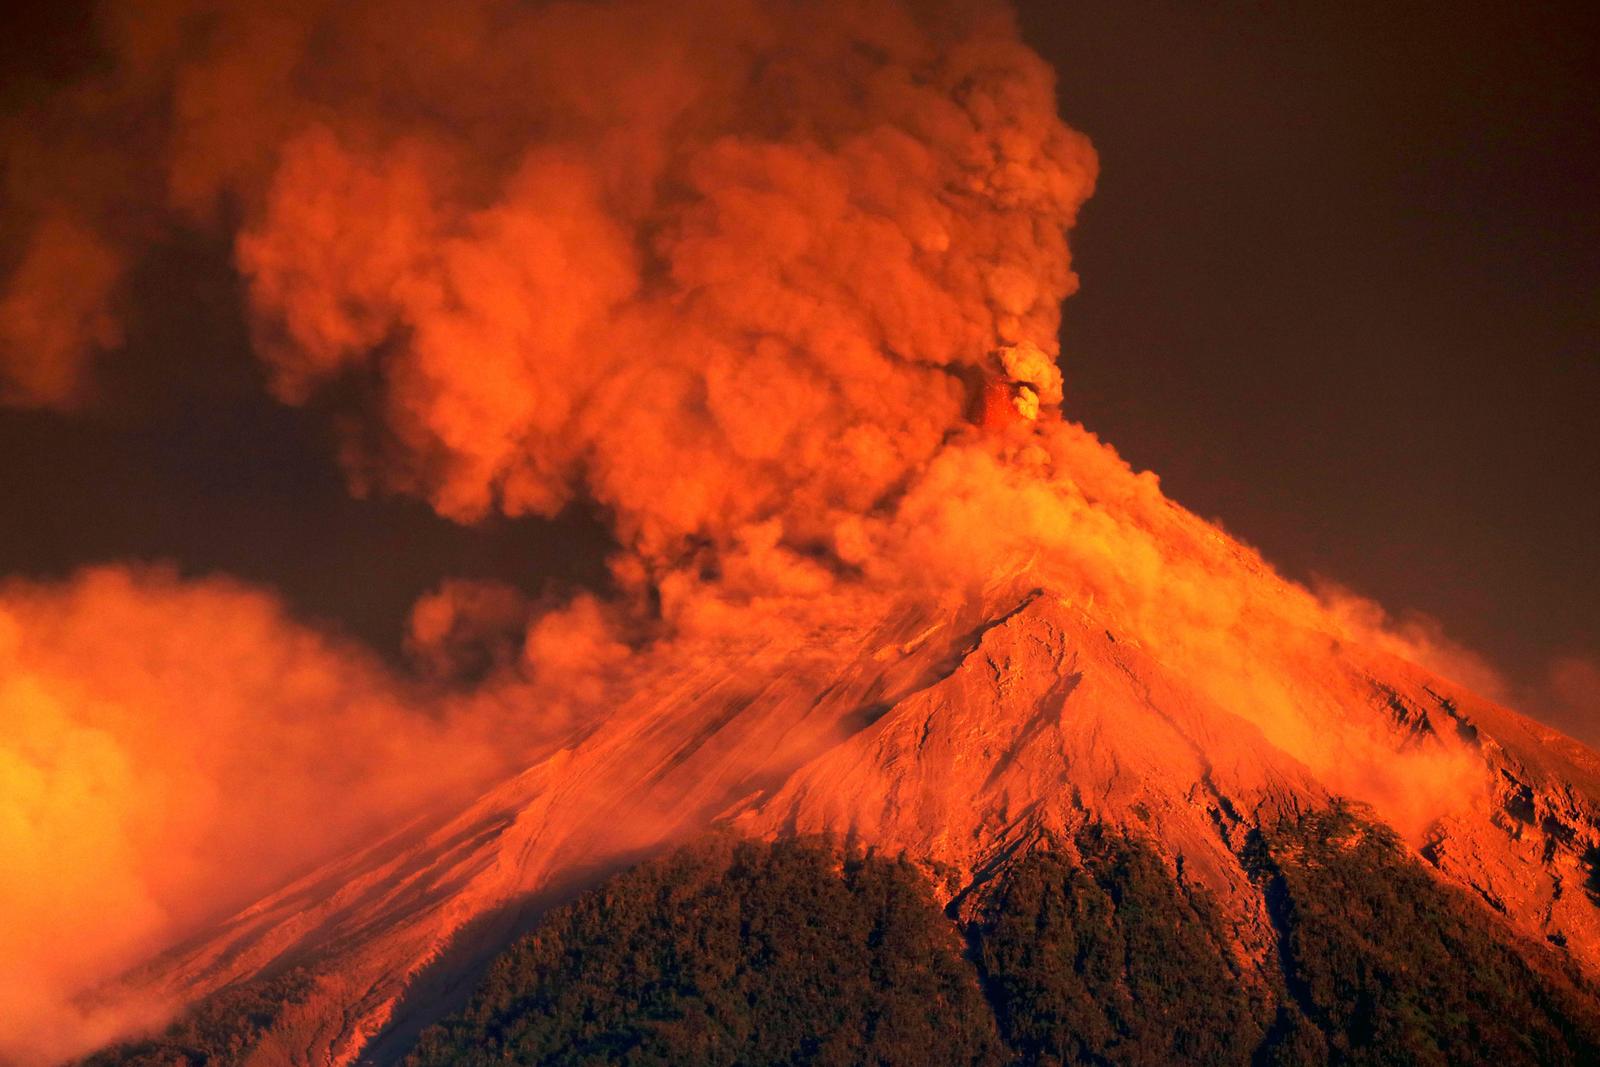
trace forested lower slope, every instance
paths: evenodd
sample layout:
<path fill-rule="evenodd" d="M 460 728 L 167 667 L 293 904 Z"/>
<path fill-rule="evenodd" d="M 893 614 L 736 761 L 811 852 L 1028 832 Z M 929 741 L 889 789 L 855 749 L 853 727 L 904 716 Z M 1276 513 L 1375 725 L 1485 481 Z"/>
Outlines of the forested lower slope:
<path fill-rule="evenodd" d="M 1243 956 L 1209 894 L 1179 877 L 1139 840 L 1094 825 L 1014 862 L 965 929 L 945 916 L 923 874 L 905 861 L 849 853 L 817 839 L 758 843 L 713 839 L 628 871 L 562 909 L 498 960 L 466 1010 L 428 1031 L 409 1061 L 415 1067 L 454 1064 L 845 1064 L 1492 1063 L 1498 1065 L 1600 1062 L 1600 1010 L 1554 953 L 1516 943 L 1477 901 L 1440 886 L 1408 857 L 1392 834 L 1338 807 L 1256 836 L 1248 857 L 1279 939 L 1279 957 L 1263 966 Z"/>

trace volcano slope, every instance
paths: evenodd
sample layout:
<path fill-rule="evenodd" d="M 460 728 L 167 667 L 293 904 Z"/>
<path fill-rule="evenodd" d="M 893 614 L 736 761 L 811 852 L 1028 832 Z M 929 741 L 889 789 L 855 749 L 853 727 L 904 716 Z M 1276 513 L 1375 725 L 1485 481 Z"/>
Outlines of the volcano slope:
<path fill-rule="evenodd" d="M 1002 1039 L 997 1054 L 1041 1062 L 1156 1062 L 1151 1055 L 1247 1060 L 1268 1054 L 1296 1061 L 1581 1061 L 1593 1044 L 1593 988 L 1600 952 L 1595 866 L 1600 836 L 1596 757 L 1586 749 L 1403 658 L 1401 642 L 1276 577 L 1254 553 L 1173 504 L 1083 431 L 1061 423 L 1038 436 L 1052 452 L 1009 482 L 1020 461 L 974 447 L 951 458 L 1013 505 L 1004 524 L 1028 552 L 997 559 L 950 535 L 951 509 L 976 506 L 943 492 L 902 502 L 902 517 L 922 505 L 927 545 L 947 546 L 938 593 L 840 581 L 819 592 L 696 598 L 697 614 L 630 664 L 614 707 L 461 811 L 422 819 L 312 872 L 103 992 L 193 1007 L 168 1038 L 122 1046 L 99 1062 L 135 1062 L 188 1047 L 191 1061 L 307 1064 L 400 1061 L 428 1026 L 466 1005 L 494 958 L 578 891 L 709 828 L 759 842 L 828 836 L 845 847 L 894 858 L 961 933 Z M 1197 983 L 1230 991 L 1164 1039 L 1141 1028 L 1154 996 L 1173 1019 L 1195 1013 L 1185 997 Z M 576 907 L 625 916 L 659 869 Z M 605 1010 L 658 1024 L 685 1018 L 680 1005 L 647 998 Z M 526 944 L 491 973 L 533 967 L 535 992 L 517 1002 L 536 1014 L 551 973 L 527 962 Z M 584 1061 L 664 1062 L 660 1047 L 611 1045 Z M 481 989 L 464 1019 L 498 1018 L 505 979 Z M 422 1060 L 471 1036 L 460 1020 L 423 1044 Z M 686 976 L 735 962 L 707 944 L 708 959 L 679 958 Z M 949 963 L 931 939 L 921 989 Z M 572 965 L 604 944 L 570 934 Z M 1050 933 L 1035 945 L 1016 925 L 1025 920 Z M 569 938 L 570 911 L 543 937 Z M 958 574 L 992 575 L 986 583 L 947 581 Z M 839 1063 L 814 1048 L 799 1061 Z"/>

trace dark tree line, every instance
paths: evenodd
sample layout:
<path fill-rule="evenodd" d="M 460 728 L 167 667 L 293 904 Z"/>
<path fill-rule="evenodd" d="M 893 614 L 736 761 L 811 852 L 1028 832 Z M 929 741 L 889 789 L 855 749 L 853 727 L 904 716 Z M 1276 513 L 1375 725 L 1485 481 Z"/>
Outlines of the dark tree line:
<path fill-rule="evenodd" d="M 1285 994 L 1283 1012 L 1271 1049 L 1283 1062 L 1441 1065 L 1600 1064 L 1600 1000 L 1563 959 L 1545 945 L 1520 945 L 1477 901 L 1441 885 L 1407 855 L 1393 831 L 1365 820 L 1350 808 L 1338 805 L 1256 837 L 1250 856 L 1280 938 Z M 1312 1026 L 1322 1041 L 1305 1037 Z"/>
<path fill-rule="evenodd" d="M 1553 952 L 1518 943 L 1475 901 L 1434 881 L 1387 830 L 1337 806 L 1255 835 L 1245 859 L 1263 891 L 1280 943 L 1280 958 L 1265 971 L 1246 960 L 1208 892 L 1175 876 L 1147 843 L 1090 825 L 1056 847 L 1036 849 L 1013 867 L 958 945 L 923 876 L 903 861 L 842 853 L 819 841 L 701 845 L 632 871 L 566 909 L 501 960 L 468 1011 L 426 1034 L 412 1064 L 925 1064 L 1010 1063 L 1041 1065 L 1600 1064 L 1600 1001 Z"/>
<path fill-rule="evenodd" d="M 889 1064 L 1000 1064 L 1008 1059 L 975 975 L 962 959 L 959 935 L 934 905 L 922 874 L 904 862 L 845 854 L 813 841 L 785 841 L 772 845 L 714 840 L 629 871 L 556 913 L 536 932 L 501 957 L 464 1013 L 426 1032 L 409 1062 L 417 1067 L 490 1064 L 632 1065 Z"/>

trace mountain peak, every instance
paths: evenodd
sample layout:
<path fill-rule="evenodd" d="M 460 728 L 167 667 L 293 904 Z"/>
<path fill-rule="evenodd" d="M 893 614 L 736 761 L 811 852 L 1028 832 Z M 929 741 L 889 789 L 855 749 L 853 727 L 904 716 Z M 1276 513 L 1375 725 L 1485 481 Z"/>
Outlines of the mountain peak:
<path fill-rule="evenodd" d="M 188 1001 L 298 967 L 311 977 L 317 991 L 278 1021 L 273 1041 L 290 1063 L 344 1062 L 399 1053 L 427 1022 L 460 1001 L 491 955 L 571 893 L 669 844 L 719 824 L 756 839 L 818 833 L 904 855 L 928 873 L 938 897 L 969 917 L 1008 870 L 1042 842 L 1068 841 L 1086 824 L 1107 824 L 1150 844 L 1174 877 L 1203 886 L 1219 903 L 1240 955 L 1266 965 L 1276 938 L 1247 857 L 1254 835 L 1347 797 L 1239 710 L 1222 706 L 1130 635 L 1118 636 L 1090 607 L 1041 587 L 948 612 L 889 610 L 878 619 L 719 648 L 720 670 L 680 659 L 641 679 L 614 713 L 450 816 L 419 820 L 304 877 L 130 979 L 142 993 Z M 1438 766 L 1470 765 L 1484 788 L 1462 797 L 1427 796 L 1436 813 L 1406 834 L 1417 859 L 1440 881 L 1468 888 L 1516 935 L 1553 944 L 1591 974 L 1600 969 L 1600 926 L 1593 898 L 1597 815 L 1588 754 L 1546 742 L 1542 728 L 1387 655 L 1346 648 L 1295 683 L 1344 709 L 1340 730 L 1390 750 L 1395 776 L 1417 767 L 1423 792 L 1434 789 Z M 1418 804 L 1385 811 L 1395 778 L 1361 799 L 1402 830 Z"/>

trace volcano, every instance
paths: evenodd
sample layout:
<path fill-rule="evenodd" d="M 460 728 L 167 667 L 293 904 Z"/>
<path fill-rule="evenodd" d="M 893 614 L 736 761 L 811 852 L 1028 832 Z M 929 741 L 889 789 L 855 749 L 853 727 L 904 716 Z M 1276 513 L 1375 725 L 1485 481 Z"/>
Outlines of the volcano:
<path fill-rule="evenodd" d="M 73 520 L 45 515 L 0 604 L 0 1062 L 167 1066 L 503 1063 L 752 1064 L 1595 1063 L 1600 1052 L 1600 756 L 1497 703 L 1512 689 L 1470 653 L 1349 593 L 1295 583 L 1077 422 L 1061 306 L 1079 287 L 1067 238 L 1100 175 L 1095 147 L 1060 118 L 1054 73 L 992 0 L 457 0 L 304 0 L 295 4 L 102 1 L 82 57 L 6 86 L 0 270 L 0 404 L 79 459 L 36 467 L 52 484 L 91 469 L 128 512 L 144 512 L 142 468 L 126 487 L 97 461 L 124 441 L 226 496 L 226 522 L 152 491 L 157 527 L 261 583 L 154 562 L 146 541 L 56 539 Z M 314 523 L 329 497 L 377 516 L 343 546 L 380 585 L 360 640 L 311 608 L 344 600 Z M 509 558 L 472 561 L 440 546 L 437 574 L 402 574 L 411 536 L 465 545 L 492 523 Z M 303 463 L 344 473 L 310 494 Z"/>
<path fill-rule="evenodd" d="M 1341 631 L 1287 628 L 1309 595 L 1277 577 L 1248 549 L 1171 503 L 1083 434 L 1075 447 L 1104 463 L 1091 481 L 1069 468 L 1037 483 L 1056 497 L 1089 491 L 1128 529 L 1153 537 L 1175 587 L 1188 567 L 1234 584 L 1245 628 L 1200 652 L 1152 632 L 1110 596 L 1055 583 L 1064 563 L 1045 546 L 1028 565 L 968 594 L 934 600 L 845 593 L 744 603 L 737 619 L 638 668 L 617 707 L 449 816 L 423 819 L 316 869 L 123 980 L 145 1002 L 227 1005 L 294 976 L 239 1062 L 314 1064 L 399 1061 L 426 1027 L 463 1004 L 493 958 L 578 892 L 708 830 L 764 842 L 818 835 L 909 862 L 956 928 L 975 924 L 1035 854 L 1057 855 L 1091 827 L 1113 832 L 1149 851 L 1172 886 L 1213 901 L 1243 985 L 1282 986 L 1292 931 L 1260 859 L 1263 841 L 1331 812 L 1356 813 L 1344 838 L 1319 830 L 1314 843 L 1350 851 L 1365 834 L 1396 833 L 1395 864 L 1454 901 L 1457 913 L 1583 1005 L 1600 964 L 1600 758 L 1587 749 L 1404 658 Z M 1250 676 L 1266 670 L 1285 704 L 1261 706 L 1262 685 L 1236 691 L 1196 682 L 1195 657 L 1234 654 Z M 784 628 L 747 625 L 754 617 L 787 619 Z M 1395 914 L 1371 914 L 1374 929 L 1400 921 Z"/>

